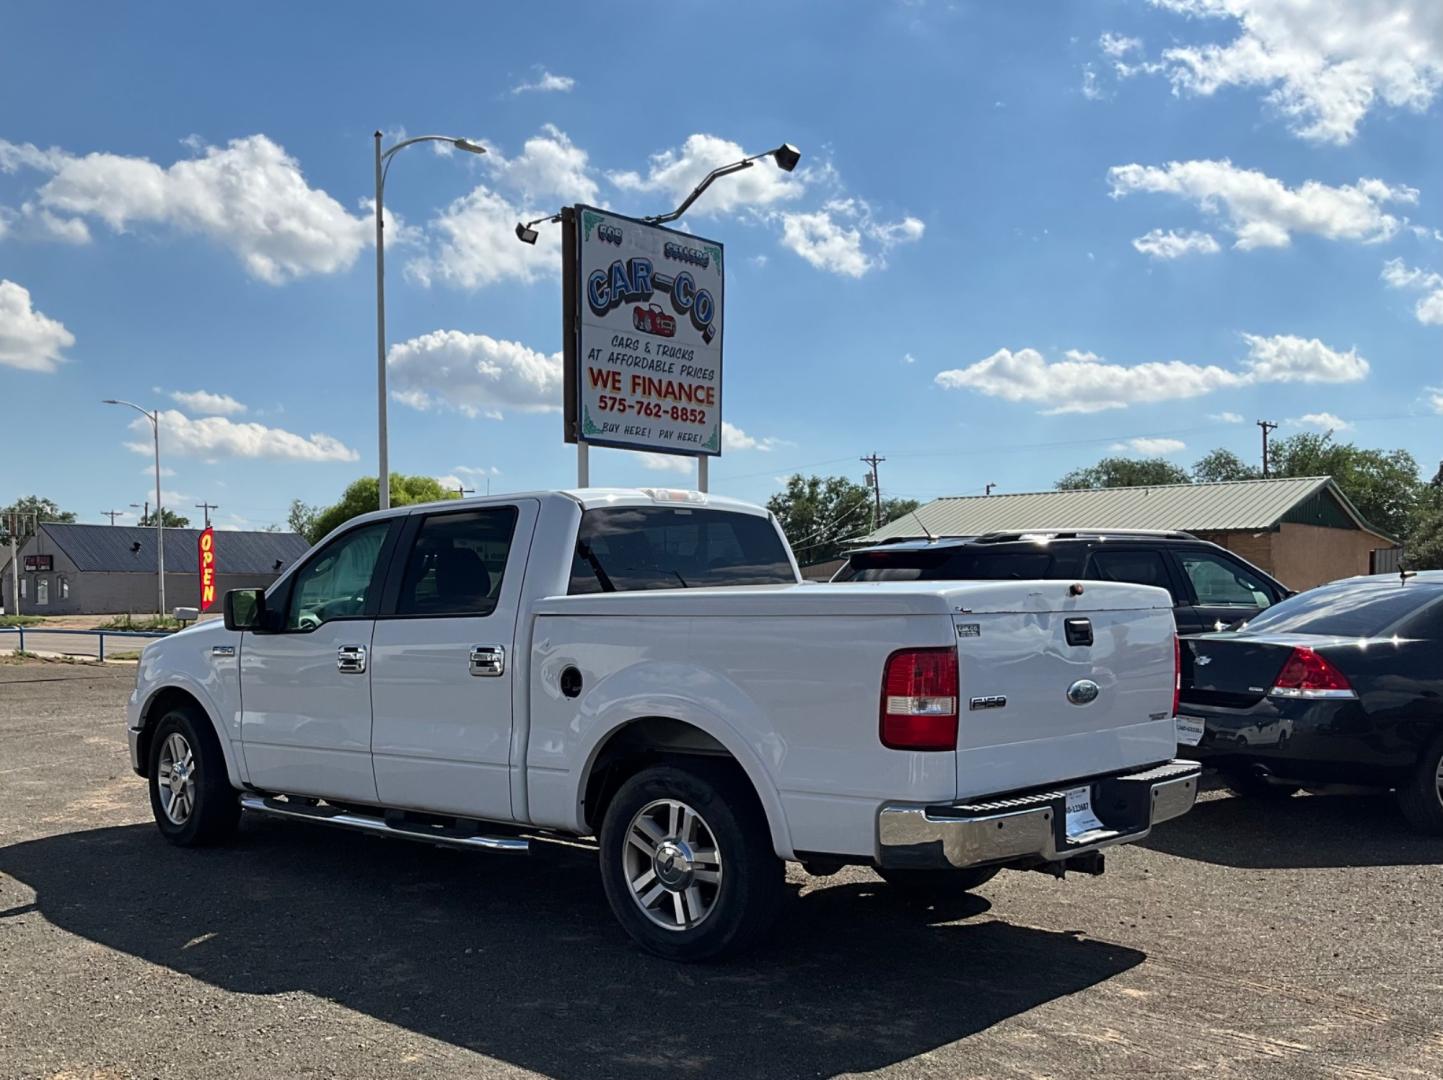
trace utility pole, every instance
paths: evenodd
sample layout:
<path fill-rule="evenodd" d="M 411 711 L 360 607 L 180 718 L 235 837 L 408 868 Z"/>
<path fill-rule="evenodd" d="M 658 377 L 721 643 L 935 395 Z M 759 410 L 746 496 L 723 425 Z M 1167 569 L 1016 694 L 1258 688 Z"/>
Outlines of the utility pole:
<path fill-rule="evenodd" d="M 19 558 L 17 540 L 19 529 L 20 516 L 18 512 L 11 512 L 9 526 L 9 534 L 12 574 L 12 598 L 14 605 L 14 612 L 16 616 L 21 615 Z"/>
<path fill-rule="evenodd" d="M 1270 474 L 1269 457 L 1269 434 L 1272 430 L 1276 430 L 1279 425 L 1275 422 L 1259 420 L 1255 423 L 1262 429 L 1262 478 L 1268 478 Z"/>
<path fill-rule="evenodd" d="M 475 494 L 475 489 L 467 489 L 462 485 L 458 485 L 457 490 L 459 498 L 463 499 L 468 495 Z"/>
<path fill-rule="evenodd" d="M 999 486 L 997 483 L 987 483 L 985 486 L 985 495 L 990 496 L 993 489 Z"/>
<path fill-rule="evenodd" d="M 116 517 L 124 516 L 124 511 L 117 511 L 112 510 L 101 512 L 101 516 L 106 516 L 110 519 L 109 522 L 111 526 L 114 526 Z"/>
<path fill-rule="evenodd" d="M 878 465 L 887 459 L 878 456 L 874 450 L 871 455 L 862 457 L 861 461 L 870 467 L 870 479 L 874 492 L 875 503 L 874 520 L 874 530 L 881 528 L 882 504 L 878 471 Z"/>
<path fill-rule="evenodd" d="M 202 504 L 196 504 L 195 508 L 203 510 L 204 516 L 204 528 L 210 528 L 210 510 L 219 508 L 218 504 L 211 504 L 204 500 Z"/>

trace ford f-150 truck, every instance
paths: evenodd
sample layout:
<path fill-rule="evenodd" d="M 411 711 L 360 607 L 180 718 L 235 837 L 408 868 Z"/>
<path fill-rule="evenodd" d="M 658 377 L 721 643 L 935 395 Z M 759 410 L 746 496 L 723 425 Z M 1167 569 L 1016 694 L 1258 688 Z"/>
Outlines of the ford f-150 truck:
<path fill-rule="evenodd" d="M 148 779 L 155 820 L 166 839 L 185 847 L 223 840 L 246 811 L 461 847 L 517 852 L 545 836 L 597 836 L 604 889 L 618 921 L 641 946 L 667 957 L 694 961 L 740 950 L 764 935 L 782 898 L 786 860 L 823 874 L 845 864 L 867 864 L 896 887 L 944 893 L 976 887 L 1002 868 L 1101 871 L 1100 849 L 1145 837 L 1153 825 L 1191 809 L 1199 767 L 1173 758 L 1177 656 L 1170 597 L 1160 589 L 1123 583 L 1034 581 L 805 585 L 775 517 L 757 506 L 692 492 L 587 489 L 446 502 L 361 515 L 335 530 L 268 589 L 228 592 L 222 620 L 205 621 L 145 649 L 126 717 L 134 770 Z"/>

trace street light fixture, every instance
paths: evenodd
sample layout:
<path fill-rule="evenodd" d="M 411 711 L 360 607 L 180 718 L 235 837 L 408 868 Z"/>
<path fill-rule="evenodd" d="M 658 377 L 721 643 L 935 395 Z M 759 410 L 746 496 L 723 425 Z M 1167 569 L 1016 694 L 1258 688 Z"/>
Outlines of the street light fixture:
<path fill-rule="evenodd" d="M 380 509 L 389 509 L 389 492 L 388 439 L 387 426 L 387 386 L 385 345 L 383 214 L 383 190 L 391 159 L 400 150 L 417 143 L 431 141 L 448 143 L 457 149 L 476 154 L 486 154 L 484 146 L 466 138 L 438 135 L 423 135 L 404 139 L 383 152 L 381 144 L 383 133 L 377 130 L 374 134 L 375 158 L 375 218 L 376 240 L 378 400 L 378 496 Z"/>
<path fill-rule="evenodd" d="M 712 170 L 693 190 L 677 208 L 669 214 L 646 217 L 643 221 L 653 224 L 663 224 L 680 218 L 710 185 L 714 181 L 721 177 L 750 168 L 761 158 L 772 157 L 779 168 L 789 173 L 793 171 L 801 159 L 801 153 L 794 145 L 785 143 L 776 148 Z M 526 223 L 517 223 L 515 231 L 518 240 L 533 246 L 539 237 L 534 226 L 544 222 L 557 222 L 561 220 L 560 214 L 542 217 Z"/>
<path fill-rule="evenodd" d="M 156 484 L 156 497 L 155 524 L 156 532 L 159 618 L 164 619 L 166 614 L 163 517 L 161 485 L 161 471 L 159 453 L 159 418 L 158 410 L 150 411 L 128 401 L 114 399 L 104 399 L 102 403 L 129 407 L 138 412 L 149 420 L 153 429 Z"/>

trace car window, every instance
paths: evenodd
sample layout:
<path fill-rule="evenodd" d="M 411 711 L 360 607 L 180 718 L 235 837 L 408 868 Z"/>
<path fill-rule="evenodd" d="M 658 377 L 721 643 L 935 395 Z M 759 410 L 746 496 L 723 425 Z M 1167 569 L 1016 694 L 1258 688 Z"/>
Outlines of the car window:
<path fill-rule="evenodd" d="M 1390 634 L 1427 605 L 1438 602 L 1443 589 L 1424 583 L 1398 584 L 1398 578 L 1390 576 L 1386 579 L 1348 580 L 1316 588 L 1282 601 L 1244 624 L 1249 632 L 1314 634 L 1345 637 L 1369 637 Z"/>
<path fill-rule="evenodd" d="M 1054 559 L 1049 551 L 993 552 L 962 548 L 940 550 L 880 551 L 855 554 L 836 580 L 843 581 L 983 580 L 1029 580 L 1049 578 Z"/>
<path fill-rule="evenodd" d="M 1273 603 L 1273 594 L 1266 584 L 1257 576 L 1238 564 L 1208 552 L 1198 551 L 1179 551 L 1177 555 L 1194 589 L 1198 604 L 1204 606 L 1235 606 L 1265 608 Z"/>
<path fill-rule="evenodd" d="M 1117 550 L 1113 551 L 1094 551 L 1090 559 L 1088 577 L 1096 580 L 1132 583 L 1159 587 L 1172 592 L 1172 583 L 1163 555 L 1155 550 Z"/>
<path fill-rule="evenodd" d="M 695 587 L 795 583 L 796 577 L 785 547 L 771 519 L 751 514 L 677 507 L 615 507 L 591 509 L 583 513 L 568 591 L 572 594 Z"/>
<path fill-rule="evenodd" d="M 386 520 L 358 528 L 339 537 L 320 551 L 299 570 L 293 587 L 285 625 L 288 630 L 310 630 L 335 619 L 359 617 L 364 613 L 368 593 L 374 578 L 378 558 L 390 525 Z"/>
<path fill-rule="evenodd" d="M 396 607 L 397 615 L 427 615 L 486 616 L 495 610 L 518 516 L 516 507 L 504 506 L 464 512 L 427 515 L 421 524 L 408 555 Z"/>

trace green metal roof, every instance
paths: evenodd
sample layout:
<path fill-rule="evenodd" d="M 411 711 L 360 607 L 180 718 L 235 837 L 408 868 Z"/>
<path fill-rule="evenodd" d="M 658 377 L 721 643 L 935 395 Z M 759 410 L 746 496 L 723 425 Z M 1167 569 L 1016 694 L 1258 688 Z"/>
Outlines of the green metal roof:
<path fill-rule="evenodd" d="M 868 537 L 868 541 L 924 535 L 922 525 L 933 535 L 968 536 L 991 532 L 1097 529 L 1183 530 L 1196 532 L 1269 529 L 1285 520 L 1296 521 L 1295 510 L 1321 499 L 1335 506 L 1346 518 L 1336 522 L 1342 527 L 1360 529 L 1384 536 L 1364 521 L 1329 476 L 1215 483 L 1113 488 L 941 498 L 921 507 L 916 513 L 890 523 Z"/>

